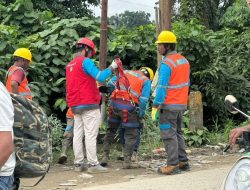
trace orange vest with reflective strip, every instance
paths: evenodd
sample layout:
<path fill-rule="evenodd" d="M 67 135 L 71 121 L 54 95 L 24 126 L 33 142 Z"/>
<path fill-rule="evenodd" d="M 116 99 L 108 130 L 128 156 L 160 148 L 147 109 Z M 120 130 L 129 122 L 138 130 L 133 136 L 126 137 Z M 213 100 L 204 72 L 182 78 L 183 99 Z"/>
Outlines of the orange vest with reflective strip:
<path fill-rule="evenodd" d="M 130 91 L 129 89 L 130 95 L 131 97 L 134 102 L 134 103 L 139 104 L 139 98 L 141 94 L 142 88 L 144 81 L 149 80 L 141 71 L 132 71 L 129 70 L 125 71 L 125 73 L 126 76 L 129 81 L 130 87 Z M 115 89 L 112 93 L 110 97 L 110 99 L 112 99 L 116 96 L 116 98 L 121 98 L 120 97 L 117 97 L 117 95 L 115 95 L 115 91 L 118 89 Z M 127 101 L 130 101 L 130 97 L 125 95 L 122 98 L 123 99 Z M 120 89 L 122 90 L 126 90 L 125 86 L 121 83 L 120 84 Z"/>
<path fill-rule="evenodd" d="M 19 84 L 18 89 L 18 94 L 26 98 L 31 99 L 32 99 L 32 95 L 30 90 L 28 86 L 28 81 L 26 77 L 26 74 L 22 82 Z M 7 76 L 6 87 L 9 92 L 12 92 L 11 85 L 12 77 L 13 73 L 19 69 L 23 70 L 23 69 L 23 68 L 13 65 L 14 66 L 12 66 L 8 69 Z M 24 73 L 25 75 L 25 72 L 23 71 Z"/>
<path fill-rule="evenodd" d="M 178 107 L 183 107 L 185 110 L 187 103 L 188 99 L 189 81 L 190 66 L 189 63 L 185 57 L 177 53 L 172 53 L 174 54 L 169 54 L 165 57 L 163 58 L 163 62 L 169 66 L 171 70 L 171 73 L 168 85 L 166 91 L 166 97 L 164 101 L 164 104 Z"/>
<path fill-rule="evenodd" d="M 72 108 L 68 108 L 66 115 L 67 118 L 74 118 L 74 115 L 71 109 Z"/>

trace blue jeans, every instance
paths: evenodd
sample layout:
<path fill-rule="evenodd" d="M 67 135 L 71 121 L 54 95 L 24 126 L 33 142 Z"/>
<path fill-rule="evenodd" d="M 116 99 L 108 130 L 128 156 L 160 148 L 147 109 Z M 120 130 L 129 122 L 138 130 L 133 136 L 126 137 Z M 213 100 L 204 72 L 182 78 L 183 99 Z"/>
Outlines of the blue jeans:
<path fill-rule="evenodd" d="M 0 176 L 0 190 L 11 190 L 12 184 L 13 186 L 14 179 L 13 175 L 9 176 Z"/>

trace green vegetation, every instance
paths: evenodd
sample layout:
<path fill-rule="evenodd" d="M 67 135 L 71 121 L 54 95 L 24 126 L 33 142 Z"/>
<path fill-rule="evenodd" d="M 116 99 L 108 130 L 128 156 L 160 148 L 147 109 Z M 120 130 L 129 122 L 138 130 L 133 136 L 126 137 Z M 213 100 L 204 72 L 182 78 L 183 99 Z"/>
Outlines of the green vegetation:
<path fill-rule="evenodd" d="M 228 124 L 228 118 L 232 119 L 236 126 L 243 120 L 238 116 L 231 118 L 224 108 L 224 97 L 228 94 L 233 94 L 239 100 L 241 109 L 246 112 L 250 109 L 250 68 L 249 64 L 250 40 L 250 13 L 244 0 L 228 1 L 220 1 L 216 0 L 206 1 L 208 9 L 204 9 L 203 1 L 196 1 L 180 0 L 181 6 L 180 12 L 175 13 L 172 25 L 172 29 L 178 37 L 178 49 L 191 63 L 191 90 L 200 90 L 203 96 L 204 112 L 205 129 L 194 132 L 184 129 L 184 135 L 189 144 L 197 146 L 209 142 L 216 142 L 215 137 L 219 141 L 225 141 L 229 130 L 234 124 Z M 38 0 L 18 0 L 6 1 L 0 0 L 0 80 L 4 81 L 6 69 L 12 64 L 11 56 L 15 49 L 22 46 L 30 48 L 33 54 L 33 61 L 28 71 L 28 77 L 34 98 L 46 111 L 48 115 L 55 114 L 51 120 L 56 122 L 55 115 L 63 121 L 65 116 L 65 66 L 72 57 L 72 48 L 75 42 L 79 37 L 86 36 L 92 39 L 96 43 L 97 55 L 95 61 L 98 66 L 99 61 L 98 57 L 99 53 L 100 23 L 99 19 L 94 19 L 85 6 L 79 6 L 83 15 L 78 15 L 79 11 L 70 8 L 67 13 L 61 11 L 61 6 L 75 7 L 78 3 L 99 4 L 99 0 L 65 1 L 55 1 L 45 4 Z M 142 66 L 148 66 L 156 70 L 156 64 L 155 27 L 154 23 L 142 25 L 142 21 L 128 28 L 117 26 L 108 28 L 108 50 L 107 65 L 111 62 L 115 53 L 120 55 L 126 69 L 137 69 Z M 151 121 L 149 112 L 146 117 L 142 145 L 149 145 L 145 149 L 161 146 L 158 127 Z M 53 133 L 56 148 L 60 142 L 62 125 L 57 123 Z M 131 12 L 120 16 L 129 20 L 132 14 Z M 148 20 L 148 13 L 142 13 L 143 22 Z M 124 21 L 124 27 L 128 21 Z M 200 10 L 205 10 L 204 14 Z"/>

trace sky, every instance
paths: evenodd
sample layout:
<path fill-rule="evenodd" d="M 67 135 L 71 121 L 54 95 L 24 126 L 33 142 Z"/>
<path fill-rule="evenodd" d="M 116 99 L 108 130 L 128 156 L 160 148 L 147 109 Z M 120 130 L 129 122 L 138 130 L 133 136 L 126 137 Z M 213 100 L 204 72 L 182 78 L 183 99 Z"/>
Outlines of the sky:
<path fill-rule="evenodd" d="M 134 11 L 144 11 L 151 14 L 151 20 L 155 20 L 155 9 L 154 11 L 155 2 L 158 0 L 108 0 L 108 14 L 109 18 L 110 16 L 124 12 L 125 10 Z M 101 8 L 99 7 L 91 7 L 96 16 L 100 16 L 101 14 Z"/>

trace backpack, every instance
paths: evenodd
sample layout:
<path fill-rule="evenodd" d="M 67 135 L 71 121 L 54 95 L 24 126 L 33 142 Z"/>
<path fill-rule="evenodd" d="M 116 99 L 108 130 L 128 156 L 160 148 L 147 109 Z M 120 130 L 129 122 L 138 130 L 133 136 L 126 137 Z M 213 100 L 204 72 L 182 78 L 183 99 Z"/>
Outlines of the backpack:
<path fill-rule="evenodd" d="M 38 184 L 44 177 L 48 171 L 52 160 L 52 146 L 51 129 L 49 125 L 47 116 L 39 105 L 33 101 L 23 97 L 15 94 L 11 94 L 11 96 L 14 108 L 14 124 L 13 128 L 14 134 L 14 140 L 16 160 L 16 166 L 14 172 L 14 176 L 20 178 L 27 178 L 42 177 L 34 186 Z"/>

